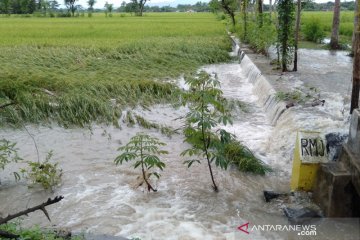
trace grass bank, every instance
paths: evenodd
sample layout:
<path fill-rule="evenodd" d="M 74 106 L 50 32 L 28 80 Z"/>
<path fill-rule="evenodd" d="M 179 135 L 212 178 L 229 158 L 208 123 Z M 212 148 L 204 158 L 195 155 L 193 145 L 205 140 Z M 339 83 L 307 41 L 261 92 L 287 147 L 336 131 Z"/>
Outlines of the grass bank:
<path fill-rule="evenodd" d="M 16 17 L 2 18 L 0 22 L 0 32 L 7 33 L 1 35 L 0 40 L 0 105 L 11 102 L 15 104 L 0 110 L 0 126 L 21 124 L 23 122 L 39 123 L 49 121 L 55 121 L 64 126 L 78 125 L 84 126 L 94 121 L 109 123 L 117 121 L 122 109 L 139 104 L 149 105 L 158 102 L 173 101 L 179 90 L 167 80 L 193 71 L 205 64 L 228 61 L 229 57 L 230 44 L 223 26 L 212 14 L 202 14 L 172 13 L 168 14 L 154 13 L 143 17 L 117 16 L 106 18 L 101 14 L 88 18 L 22 18 Z"/>

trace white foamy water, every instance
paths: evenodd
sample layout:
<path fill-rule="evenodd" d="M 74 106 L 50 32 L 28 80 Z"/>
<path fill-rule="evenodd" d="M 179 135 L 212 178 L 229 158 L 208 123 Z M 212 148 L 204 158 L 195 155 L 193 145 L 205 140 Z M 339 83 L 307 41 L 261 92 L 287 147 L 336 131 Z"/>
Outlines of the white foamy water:
<path fill-rule="evenodd" d="M 263 78 L 256 68 L 246 56 L 241 65 L 235 63 L 211 65 L 203 67 L 207 72 L 217 72 L 225 97 L 242 101 L 248 108 L 246 112 L 238 112 L 234 118 L 234 125 L 225 127 L 251 149 L 259 157 L 273 168 L 274 172 L 264 176 L 241 173 L 234 169 L 226 170 L 214 169 L 215 179 L 219 186 L 220 192 L 214 194 L 206 164 L 196 165 L 188 169 L 182 162 L 187 159 L 179 154 L 189 146 L 183 142 L 183 135 L 175 135 L 170 138 L 164 136 L 155 130 L 148 130 L 137 127 L 129 127 L 121 123 L 123 128 L 119 129 L 109 126 L 94 126 L 91 135 L 89 130 L 81 129 L 65 129 L 54 126 L 53 128 L 28 126 L 29 131 L 34 135 L 43 159 L 47 150 L 54 149 L 54 159 L 64 171 L 62 185 L 51 194 L 36 188 L 28 189 L 24 182 L 16 184 L 8 173 L 16 167 L 10 166 L 7 171 L 0 173 L 2 181 L 0 188 L 0 214 L 13 213 L 26 206 L 30 206 L 40 203 L 48 197 L 63 195 L 66 199 L 48 209 L 53 222 L 49 224 L 41 212 L 33 213 L 24 220 L 26 225 L 38 224 L 45 226 L 69 227 L 74 231 L 82 231 L 145 239 L 241 239 L 245 236 L 237 230 L 238 226 L 247 222 L 254 224 L 287 224 L 281 208 L 283 202 L 264 203 L 262 190 L 289 191 L 292 150 L 294 145 L 296 130 L 303 128 L 321 130 L 344 129 L 346 122 L 340 113 L 332 114 L 341 105 L 342 97 L 333 98 L 332 107 L 320 109 L 321 114 L 315 115 L 311 110 L 295 107 L 282 112 L 285 104 L 274 101 L 274 90 Z M 163 157 L 166 167 L 160 179 L 156 184 L 159 192 L 151 193 L 130 187 L 141 172 L 132 168 L 130 162 L 118 167 L 112 162 L 118 153 L 117 148 L 126 142 L 139 131 L 149 133 L 167 143 L 165 150 L 169 151 L 168 155 Z M 146 119 L 177 128 L 181 127 L 183 123 L 179 118 L 187 113 L 185 108 L 175 109 L 166 105 L 156 105 L 149 111 L 138 109 L 134 110 Z M 26 160 L 36 160 L 36 152 L 31 139 L 24 130 L 7 130 L 1 129 L 0 137 L 17 142 L 22 157 Z M 251 232 L 251 239 L 288 239 L 288 235 L 277 232 Z"/>

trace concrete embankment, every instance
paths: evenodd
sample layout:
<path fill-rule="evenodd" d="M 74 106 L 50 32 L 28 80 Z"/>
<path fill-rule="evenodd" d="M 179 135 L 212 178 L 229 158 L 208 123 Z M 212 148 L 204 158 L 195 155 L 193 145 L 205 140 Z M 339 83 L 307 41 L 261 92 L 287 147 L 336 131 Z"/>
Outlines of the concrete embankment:
<path fill-rule="evenodd" d="M 249 80 L 254 86 L 254 94 L 258 96 L 258 104 L 263 108 L 267 115 L 269 121 L 274 127 L 272 135 L 272 142 L 268 147 L 268 152 L 280 152 L 280 149 L 286 149 L 284 158 L 288 159 L 288 163 L 290 166 L 297 131 L 301 130 L 314 131 L 320 132 L 323 137 L 330 133 L 338 133 L 343 136 L 348 134 L 350 116 L 349 112 L 350 100 L 352 59 L 346 55 L 346 52 L 341 52 L 333 53 L 329 51 L 321 50 L 307 50 L 303 49 L 299 50 L 299 71 L 283 73 L 274 66 L 270 64 L 271 60 L 277 57 L 270 53 L 270 58 L 254 53 L 247 45 L 241 44 L 236 38 L 231 37 L 241 66 L 247 73 Z"/>

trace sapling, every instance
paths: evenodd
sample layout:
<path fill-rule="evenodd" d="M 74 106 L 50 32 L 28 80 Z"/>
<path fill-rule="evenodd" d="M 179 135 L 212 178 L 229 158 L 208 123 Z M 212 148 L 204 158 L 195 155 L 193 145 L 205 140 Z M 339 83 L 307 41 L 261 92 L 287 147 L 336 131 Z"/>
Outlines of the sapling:
<path fill-rule="evenodd" d="M 122 164 L 125 160 L 125 162 L 136 160 L 134 167 L 135 168 L 141 167 L 142 175 L 144 182 L 145 182 L 149 192 L 152 191 L 156 192 L 157 190 L 153 188 L 149 181 L 149 177 L 152 175 L 159 179 L 161 175 L 155 171 L 149 172 L 149 170 L 153 168 L 157 168 L 162 171 L 165 167 L 165 163 L 160 160 L 159 155 L 168 154 L 168 152 L 160 149 L 159 146 L 163 146 L 167 145 L 156 138 L 143 133 L 139 133 L 131 138 L 129 142 L 125 146 L 119 147 L 118 151 L 123 151 L 114 161 L 116 165 Z"/>
<path fill-rule="evenodd" d="M 217 79 L 216 75 L 212 76 L 202 70 L 197 76 L 186 79 L 186 83 L 190 86 L 190 91 L 184 94 L 184 104 L 188 104 L 189 111 L 186 116 L 186 127 L 184 131 L 185 136 L 188 143 L 192 144 L 192 147 L 182 152 L 181 155 L 196 156 L 201 156 L 206 158 L 208 165 L 214 191 L 218 192 L 218 188 L 215 182 L 211 165 L 214 160 L 216 165 L 226 170 L 228 162 L 223 153 L 224 147 L 232 138 L 230 134 L 224 130 L 218 128 L 218 124 L 221 123 L 225 125 L 232 122 L 228 111 L 226 107 L 226 101 L 222 96 L 222 92 L 220 89 L 220 83 Z M 200 163 L 200 159 L 193 159 L 184 162 L 190 167 L 194 162 Z"/>
<path fill-rule="evenodd" d="M 16 162 L 23 159 L 19 157 L 17 152 L 18 150 L 16 147 L 16 143 L 13 143 L 5 139 L 0 139 L 0 169 L 4 170 L 6 165 L 12 162 Z M 16 180 L 18 180 L 20 179 L 20 175 L 16 172 L 13 173 Z"/>

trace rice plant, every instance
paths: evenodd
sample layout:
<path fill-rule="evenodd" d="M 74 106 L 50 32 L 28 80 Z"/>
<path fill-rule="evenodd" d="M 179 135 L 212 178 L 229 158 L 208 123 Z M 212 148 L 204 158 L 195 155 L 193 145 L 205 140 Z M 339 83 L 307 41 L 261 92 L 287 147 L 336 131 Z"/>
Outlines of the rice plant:
<path fill-rule="evenodd" d="M 0 20 L 0 31 L 7 33 L 0 36 L 0 58 L 2 63 L 0 67 L 0 102 L 8 100 L 17 104 L 0 111 L 0 127 L 5 125 L 20 126 L 23 122 L 38 123 L 56 122 L 64 127 L 79 126 L 84 127 L 93 122 L 112 123 L 117 124 L 119 116 L 125 108 L 139 105 L 147 107 L 155 103 L 178 102 L 180 90 L 167 80 L 177 78 L 182 74 L 191 73 L 204 64 L 228 61 L 231 44 L 221 24 L 210 14 L 187 15 L 183 14 L 152 14 L 143 18 L 106 18 L 95 15 L 91 18 L 5 18 Z"/>

